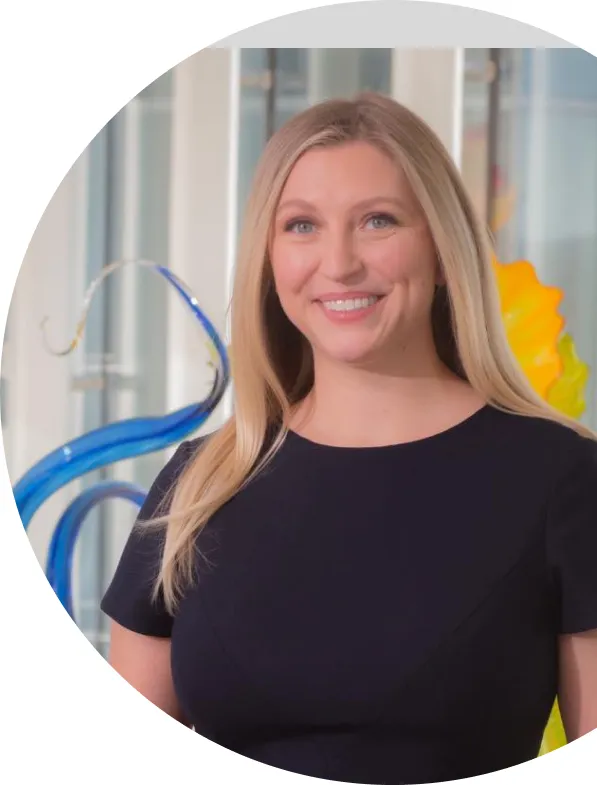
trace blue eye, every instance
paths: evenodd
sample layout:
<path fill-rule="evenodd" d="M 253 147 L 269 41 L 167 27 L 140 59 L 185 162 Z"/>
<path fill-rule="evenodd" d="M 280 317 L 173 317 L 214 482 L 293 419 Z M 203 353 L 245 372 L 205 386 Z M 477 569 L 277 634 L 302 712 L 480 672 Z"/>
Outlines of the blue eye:
<path fill-rule="evenodd" d="M 366 224 L 373 224 L 372 227 L 374 229 L 385 229 L 391 226 L 395 226 L 397 223 L 396 219 L 392 216 L 387 214 L 376 214 L 376 215 L 369 217 Z"/>
<path fill-rule="evenodd" d="M 307 220 L 302 219 L 298 219 L 288 222 L 285 227 L 285 231 L 289 232 L 293 232 L 299 234 L 308 234 L 314 228 L 313 223 Z"/>

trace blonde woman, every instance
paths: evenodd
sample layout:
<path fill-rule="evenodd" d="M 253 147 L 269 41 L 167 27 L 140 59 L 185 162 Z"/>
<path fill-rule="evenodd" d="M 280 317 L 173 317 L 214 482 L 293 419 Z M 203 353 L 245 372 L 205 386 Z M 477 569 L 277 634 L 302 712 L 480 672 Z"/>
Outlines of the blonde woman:
<path fill-rule="evenodd" d="M 329 100 L 295 117 L 271 139 L 259 165 L 248 207 L 232 302 L 232 348 L 235 409 L 232 419 L 209 436 L 183 443 L 154 483 L 101 607 L 112 619 L 110 662 L 147 699 L 200 734 L 240 754 L 289 771 L 342 782 L 391 784 L 453 780 L 505 768 L 535 757 L 556 694 L 559 698 L 569 741 L 597 726 L 597 445 L 593 434 L 549 409 L 527 384 L 507 346 L 492 269 L 490 243 L 449 157 L 433 132 L 410 111 L 387 98 L 366 94 L 353 101 Z"/>

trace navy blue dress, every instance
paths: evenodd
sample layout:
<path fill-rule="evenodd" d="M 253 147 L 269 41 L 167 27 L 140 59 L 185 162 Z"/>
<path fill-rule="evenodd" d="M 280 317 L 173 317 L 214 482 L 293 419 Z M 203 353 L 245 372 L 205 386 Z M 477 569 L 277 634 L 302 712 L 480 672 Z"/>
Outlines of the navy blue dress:
<path fill-rule="evenodd" d="M 173 677 L 180 704 L 196 732 L 237 753 L 284 770 L 342 782 L 395 785 L 460 779 L 513 766 L 536 756 L 557 691 L 558 635 L 597 628 L 597 444 L 556 423 L 506 414 L 488 405 L 464 422 L 440 434 L 407 444 L 369 448 L 344 448 L 319 445 L 292 432 L 269 467 L 214 515 L 196 541 L 209 562 L 197 557 L 198 582 L 184 597 L 175 618 L 149 599 L 162 537 L 131 534 L 102 605 L 104 612 L 124 626 L 146 635 L 171 637 Z M 184 442 L 156 480 L 138 519 L 147 519 L 201 441 Z"/>

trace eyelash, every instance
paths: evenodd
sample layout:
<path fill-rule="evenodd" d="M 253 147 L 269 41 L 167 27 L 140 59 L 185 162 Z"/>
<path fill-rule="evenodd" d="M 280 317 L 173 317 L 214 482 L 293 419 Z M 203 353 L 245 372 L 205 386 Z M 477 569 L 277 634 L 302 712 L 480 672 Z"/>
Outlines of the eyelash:
<path fill-rule="evenodd" d="M 366 223 L 374 219 L 381 219 L 385 221 L 394 226 L 398 225 L 398 221 L 393 215 L 385 213 L 376 213 L 367 217 Z"/>
<path fill-rule="evenodd" d="M 392 215 L 385 213 L 376 213 L 367 217 L 365 222 L 367 223 L 375 219 L 381 219 L 394 226 L 398 225 L 397 219 Z M 305 218 L 296 218 L 286 223 L 284 227 L 284 232 L 292 232 L 294 228 L 301 224 L 314 225 L 313 221 Z"/>
<path fill-rule="evenodd" d="M 285 224 L 284 229 L 285 232 L 291 232 L 297 226 L 302 224 L 306 224 L 313 225 L 313 222 L 308 219 L 301 218 L 297 218 L 290 221 Z"/>

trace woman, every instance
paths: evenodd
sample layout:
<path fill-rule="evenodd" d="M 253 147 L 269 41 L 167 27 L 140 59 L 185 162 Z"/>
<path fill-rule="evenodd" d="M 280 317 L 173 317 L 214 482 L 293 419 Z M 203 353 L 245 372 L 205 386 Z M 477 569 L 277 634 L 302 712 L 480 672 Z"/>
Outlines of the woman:
<path fill-rule="evenodd" d="M 327 101 L 295 117 L 271 139 L 260 163 L 248 207 L 232 303 L 234 416 L 213 435 L 182 444 L 153 485 L 101 607 L 113 619 L 110 661 L 125 679 L 163 710 L 224 747 L 279 768 L 335 781 L 391 784 L 453 780 L 505 768 L 535 757 L 557 693 L 569 740 L 597 727 L 597 447 L 593 434 L 549 409 L 527 384 L 508 349 L 492 270 L 490 243 L 445 149 L 422 121 L 389 98 L 366 94 L 353 101 Z"/>

